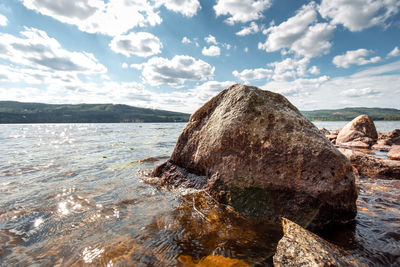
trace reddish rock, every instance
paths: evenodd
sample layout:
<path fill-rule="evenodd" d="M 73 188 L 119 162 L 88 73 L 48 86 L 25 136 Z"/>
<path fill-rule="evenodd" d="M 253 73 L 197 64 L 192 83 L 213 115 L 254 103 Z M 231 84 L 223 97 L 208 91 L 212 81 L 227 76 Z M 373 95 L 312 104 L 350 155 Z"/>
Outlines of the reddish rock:
<path fill-rule="evenodd" d="M 153 175 L 160 177 L 164 184 L 172 186 L 184 185 L 204 189 L 220 202 L 230 205 L 242 215 L 265 221 L 276 221 L 281 215 L 301 223 L 312 221 L 313 226 L 322 226 L 328 223 L 339 223 L 351 220 L 355 217 L 357 194 L 351 164 L 310 121 L 305 118 L 286 98 L 281 95 L 249 86 L 241 85 L 233 85 L 210 100 L 194 113 L 179 138 L 173 153 L 167 162 L 156 168 Z"/>
<path fill-rule="evenodd" d="M 355 148 L 366 149 L 370 148 L 370 145 L 367 143 L 366 143 L 359 141 L 349 141 L 351 142 L 342 143 L 338 144 L 341 146 L 339 147 Z M 336 141 L 337 143 L 337 138 Z"/>
<path fill-rule="evenodd" d="M 391 145 L 387 145 L 387 142 L 384 140 L 378 140 L 376 144 L 372 146 L 372 149 L 382 151 L 388 152 L 391 148 Z"/>
<path fill-rule="evenodd" d="M 396 129 L 388 133 L 378 133 L 378 142 L 381 142 L 381 144 L 388 145 L 400 145 L 400 129 Z"/>
<path fill-rule="evenodd" d="M 358 258 L 336 246 L 326 241 L 320 237 L 310 232 L 298 225 L 288 219 L 282 218 L 282 223 L 284 235 L 278 244 L 276 253 L 273 257 L 273 262 L 275 267 L 286 267 L 291 266 L 295 267 L 300 266 L 313 266 L 317 267 L 334 266 L 366 266 L 366 264 L 361 263 Z"/>
<path fill-rule="evenodd" d="M 332 135 L 336 135 L 337 136 L 342 129 L 342 128 L 335 130 L 331 130 L 330 133 Z"/>
<path fill-rule="evenodd" d="M 400 162 L 393 160 L 381 158 L 358 151 L 344 148 L 338 149 L 350 160 L 353 165 L 358 171 L 359 175 L 382 179 L 400 179 Z"/>
<path fill-rule="evenodd" d="M 330 131 L 324 128 L 320 128 L 320 130 L 326 137 L 326 135 L 330 135 Z"/>
<path fill-rule="evenodd" d="M 399 145 L 396 145 L 392 146 L 392 147 L 387 155 L 390 159 L 395 160 L 400 160 L 400 147 Z"/>
<path fill-rule="evenodd" d="M 371 118 L 367 115 L 360 115 L 347 124 L 339 133 L 335 142 L 340 145 L 344 143 L 351 144 L 350 142 L 356 142 L 355 145 L 359 146 L 361 141 L 369 146 L 376 142 L 378 135 L 374 124 Z"/>

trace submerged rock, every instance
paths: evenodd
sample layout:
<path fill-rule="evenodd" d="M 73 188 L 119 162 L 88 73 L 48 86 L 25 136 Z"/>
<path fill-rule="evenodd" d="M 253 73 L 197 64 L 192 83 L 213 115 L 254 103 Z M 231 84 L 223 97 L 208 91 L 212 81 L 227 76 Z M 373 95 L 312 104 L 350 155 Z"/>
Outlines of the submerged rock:
<path fill-rule="evenodd" d="M 395 160 L 400 160 L 400 147 L 399 145 L 396 145 L 392 146 L 392 147 L 387 155 L 390 159 Z"/>
<path fill-rule="evenodd" d="M 360 175 L 366 176 L 374 178 L 385 179 L 400 179 L 400 161 L 391 160 L 389 159 L 381 158 L 358 151 L 344 148 L 338 149 L 349 159 Z"/>
<path fill-rule="evenodd" d="M 161 178 L 164 184 L 172 186 L 186 186 L 204 189 L 218 201 L 230 205 L 242 215 L 264 221 L 278 221 L 279 216 L 285 216 L 300 223 L 307 223 L 311 221 L 313 226 L 320 226 L 330 223 L 342 223 L 353 219 L 356 214 L 356 201 L 357 195 L 351 163 L 323 136 L 325 135 L 308 120 L 282 95 L 259 89 L 255 87 L 236 84 L 226 89 L 210 100 L 192 115 L 189 122 L 179 137 L 173 153 L 167 162 L 156 168 L 154 175 Z"/>
<path fill-rule="evenodd" d="M 318 236 L 310 232 L 298 225 L 287 219 L 282 218 L 282 223 L 284 235 L 282 239 L 278 242 L 277 250 L 273 258 L 274 266 L 280 267 L 281 266 L 366 266 L 365 264 L 361 264 L 358 259 L 349 253 L 330 243 L 324 240 Z"/>
<path fill-rule="evenodd" d="M 374 123 L 371 118 L 367 115 L 360 115 L 347 124 L 339 133 L 336 140 L 336 144 L 344 144 L 347 146 L 363 147 L 367 146 L 368 147 L 377 141 L 378 135 Z"/>

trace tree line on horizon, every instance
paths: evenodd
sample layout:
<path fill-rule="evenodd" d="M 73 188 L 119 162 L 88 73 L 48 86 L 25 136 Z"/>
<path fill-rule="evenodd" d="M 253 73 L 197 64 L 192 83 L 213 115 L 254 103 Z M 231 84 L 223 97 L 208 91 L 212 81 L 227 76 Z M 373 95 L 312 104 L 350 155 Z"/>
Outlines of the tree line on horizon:
<path fill-rule="evenodd" d="M 38 103 L 25 103 L 13 101 L 0 101 L 0 123 L 121 123 L 144 122 L 187 122 L 191 114 L 161 110 L 135 107 L 119 104 L 46 104 Z M 315 121 L 349 121 L 362 114 L 367 114 L 374 120 L 400 120 L 400 110 L 388 108 L 349 108 L 330 110 L 300 111 L 310 120 Z"/>

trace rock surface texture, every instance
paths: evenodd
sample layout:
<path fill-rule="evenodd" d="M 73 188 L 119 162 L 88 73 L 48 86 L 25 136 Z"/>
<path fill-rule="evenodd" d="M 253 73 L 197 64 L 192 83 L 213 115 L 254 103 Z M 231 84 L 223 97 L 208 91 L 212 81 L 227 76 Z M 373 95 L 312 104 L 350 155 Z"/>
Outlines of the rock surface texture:
<path fill-rule="evenodd" d="M 326 224 L 347 222 L 355 217 L 357 193 L 351 164 L 324 136 L 322 132 L 303 116 L 286 98 L 281 95 L 249 86 L 236 84 L 226 89 L 210 100 L 192 115 L 189 122 L 179 137 L 175 149 L 168 161 L 155 169 L 154 176 L 160 177 L 163 184 L 173 186 L 185 186 L 204 189 L 218 201 L 230 205 L 242 215 L 259 220 L 277 221 L 281 215 L 300 223 L 312 222 L 312 226 L 322 226 Z"/>
<path fill-rule="evenodd" d="M 287 219 L 283 218 L 282 223 L 284 234 L 283 238 L 279 241 L 276 252 L 273 258 L 274 266 L 278 267 L 289 266 L 336 266 L 367 266 L 364 264 L 360 263 L 358 259 L 334 245 L 326 241 Z"/>
<path fill-rule="evenodd" d="M 400 160 L 400 145 L 396 145 L 392 146 L 392 147 L 387 155 L 390 159 L 395 160 Z"/>
<path fill-rule="evenodd" d="M 360 115 L 347 124 L 339 133 L 336 140 L 336 144 L 353 147 L 359 147 L 363 148 L 368 147 L 377 141 L 378 135 L 374 123 L 370 117 L 366 115 Z"/>
<path fill-rule="evenodd" d="M 360 175 L 382 179 L 400 179 L 400 161 L 381 158 L 358 151 L 344 148 L 340 148 L 340 151 L 349 159 Z"/>

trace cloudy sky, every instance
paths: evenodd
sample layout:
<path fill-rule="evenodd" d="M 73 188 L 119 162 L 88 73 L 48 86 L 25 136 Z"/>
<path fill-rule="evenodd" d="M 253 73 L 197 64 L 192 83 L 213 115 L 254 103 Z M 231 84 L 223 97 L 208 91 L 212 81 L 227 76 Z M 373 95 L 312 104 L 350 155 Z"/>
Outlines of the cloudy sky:
<path fill-rule="evenodd" d="M 359 106 L 400 108 L 400 0 L 323 0 L 319 1 L 267 0 L 43 0 L 0 0 L 0 100 L 14 100 L 28 102 L 63 103 L 121 103 L 137 106 L 187 112 L 192 112 L 212 96 L 233 83 L 245 83 L 283 94 L 300 109 L 305 110 Z"/>

